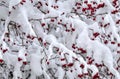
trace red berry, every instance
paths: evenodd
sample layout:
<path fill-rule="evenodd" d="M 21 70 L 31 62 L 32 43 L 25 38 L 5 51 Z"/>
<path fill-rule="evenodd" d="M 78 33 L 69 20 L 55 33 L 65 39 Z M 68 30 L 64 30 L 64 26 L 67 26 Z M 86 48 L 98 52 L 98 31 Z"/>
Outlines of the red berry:
<path fill-rule="evenodd" d="M 8 39 L 8 42 L 10 42 L 10 39 Z"/>
<path fill-rule="evenodd" d="M 38 41 L 42 41 L 41 42 L 43 41 L 41 37 L 40 38 L 39 36 Z"/>
<path fill-rule="evenodd" d="M 47 11 L 48 14 L 50 11 Z"/>
<path fill-rule="evenodd" d="M 84 66 L 82 63 L 80 66 L 83 70 Z"/>
<path fill-rule="evenodd" d="M 34 40 L 35 37 L 33 36 L 31 36 L 31 40 Z"/>
<path fill-rule="evenodd" d="M 19 28 L 22 26 L 18 25 L 18 29 Z"/>
<path fill-rule="evenodd" d="M 48 65 L 51 63 L 47 62 Z"/>
<path fill-rule="evenodd" d="M 120 54 L 120 51 L 117 51 L 118 54 Z"/>
<path fill-rule="evenodd" d="M 5 41 L 5 38 L 2 40 Z"/>
<path fill-rule="evenodd" d="M 77 2 L 77 5 L 81 5 L 81 3 Z"/>
<path fill-rule="evenodd" d="M 96 2 L 93 2 L 93 4 L 96 4 Z"/>
<path fill-rule="evenodd" d="M 76 48 L 74 43 L 72 46 L 73 50 L 74 49 Z"/>
<path fill-rule="evenodd" d="M 48 6 L 48 3 L 45 3 L 46 6 Z"/>
<path fill-rule="evenodd" d="M 104 17 L 102 17 L 102 20 L 104 20 Z"/>
<path fill-rule="evenodd" d="M 78 51 L 82 51 L 84 49 L 82 48 L 78 48 Z"/>
<path fill-rule="evenodd" d="M 93 6 L 91 4 L 87 4 L 88 8 L 91 8 Z"/>
<path fill-rule="evenodd" d="M 120 43 L 118 43 L 118 47 L 120 47 Z"/>
<path fill-rule="evenodd" d="M 84 73 L 84 75 L 88 75 L 88 73 Z"/>
<path fill-rule="evenodd" d="M 96 33 L 93 33 L 93 35 L 95 38 L 100 35 L 98 32 L 94 32 Z"/>
<path fill-rule="evenodd" d="M 103 4 L 98 4 L 97 9 L 101 8 L 105 6 L 105 3 L 101 3 Z"/>
<path fill-rule="evenodd" d="M 115 44 L 114 40 L 113 42 L 112 40 L 111 44 Z"/>
<path fill-rule="evenodd" d="M 9 16 L 11 13 L 11 11 L 9 11 Z"/>
<path fill-rule="evenodd" d="M 64 27 L 66 27 L 66 24 L 64 24 Z"/>
<path fill-rule="evenodd" d="M 19 57 L 18 56 L 18 61 L 21 61 L 23 59 Z"/>
<path fill-rule="evenodd" d="M 40 7 L 41 6 L 37 6 L 38 10 Z"/>
<path fill-rule="evenodd" d="M 21 5 L 23 5 L 23 2 L 20 2 Z"/>
<path fill-rule="evenodd" d="M 73 70 L 70 70 L 70 72 L 73 72 Z"/>
<path fill-rule="evenodd" d="M 82 4 L 78 2 L 76 2 L 75 6 L 78 6 L 76 5 L 80 6 Z"/>
<path fill-rule="evenodd" d="M 59 21 L 58 24 L 61 24 Z"/>
<path fill-rule="evenodd" d="M 61 55 L 61 52 L 59 52 L 59 55 Z"/>
<path fill-rule="evenodd" d="M 93 20 L 95 21 L 96 19 L 94 16 Z"/>
<path fill-rule="evenodd" d="M 60 19 L 60 22 L 62 22 L 62 19 Z"/>
<path fill-rule="evenodd" d="M 26 0 L 22 0 L 22 2 L 26 2 Z"/>
<path fill-rule="evenodd" d="M 9 33 L 7 32 L 4 34 L 8 37 L 9 37 Z"/>
<path fill-rule="evenodd" d="M 3 53 L 4 53 L 9 49 L 5 49 L 4 51 L 3 49 Z"/>
<path fill-rule="evenodd" d="M 64 61 L 65 59 L 66 58 L 61 58 L 61 61 Z"/>
<path fill-rule="evenodd" d="M 28 43 L 28 41 L 25 42 Z"/>
<path fill-rule="evenodd" d="M 48 44 L 46 42 L 42 45 L 46 46 Z"/>
<path fill-rule="evenodd" d="M 51 22 L 54 22 L 54 19 L 51 19 Z"/>
<path fill-rule="evenodd" d="M 67 66 L 67 64 L 63 64 L 62 67 L 66 68 Z"/>
<path fill-rule="evenodd" d="M 83 74 L 78 74 L 78 77 L 81 78 L 83 77 Z"/>
<path fill-rule="evenodd" d="M 31 0 L 31 3 L 33 3 L 33 0 Z"/>
<path fill-rule="evenodd" d="M 83 53 L 83 54 L 88 52 L 86 50 L 82 50 L 81 53 Z"/>
<path fill-rule="evenodd" d="M 26 56 L 29 54 L 25 53 L 25 57 Z"/>
<path fill-rule="evenodd" d="M 59 48 L 56 48 L 57 53 L 59 50 Z"/>
<path fill-rule="evenodd" d="M 104 44 L 108 44 L 108 41 L 106 40 L 105 39 Z"/>
<path fill-rule="evenodd" d="M 93 79 L 99 79 L 99 74 L 97 72 L 93 77 Z"/>
<path fill-rule="evenodd" d="M 104 65 L 95 63 L 96 66 L 98 67 L 102 67 Z"/>
<path fill-rule="evenodd" d="M 75 31 L 75 28 L 72 28 L 72 31 Z"/>
<path fill-rule="evenodd" d="M 80 9 L 82 7 L 77 7 L 77 9 Z"/>
<path fill-rule="evenodd" d="M 83 2 L 87 4 L 88 2 L 89 1 L 85 1 Z"/>
<path fill-rule="evenodd" d="M 25 61 L 23 61 L 23 64 L 26 65 L 28 63 Z"/>
<path fill-rule="evenodd" d="M 87 56 L 86 58 L 89 60 L 93 59 L 92 58 Z"/>
<path fill-rule="evenodd" d="M 45 25 L 45 23 L 44 23 L 41 24 L 43 28 Z"/>
<path fill-rule="evenodd" d="M 30 34 L 29 36 L 28 34 L 27 38 L 31 38 Z"/>
<path fill-rule="evenodd" d="M 85 10 L 86 12 L 86 8 L 82 8 L 83 13 Z"/>
<path fill-rule="evenodd" d="M 87 64 L 92 64 L 94 60 L 88 60 Z"/>
<path fill-rule="evenodd" d="M 4 62 L 3 61 L 3 59 L 0 59 L 0 63 Z"/>
<path fill-rule="evenodd" d="M 73 66 L 73 63 L 70 63 L 66 66 L 70 67 Z"/>
<path fill-rule="evenodd" d="M 81 53 L 86 53 L 87 51 L 82 48 L 78 48 L 78 51 L 81 51 Z"/>
<path fill-rule="evenodd" d="M 114 10 L 110 13 L 114 14 L 118 12 L 118 10 Z"/>

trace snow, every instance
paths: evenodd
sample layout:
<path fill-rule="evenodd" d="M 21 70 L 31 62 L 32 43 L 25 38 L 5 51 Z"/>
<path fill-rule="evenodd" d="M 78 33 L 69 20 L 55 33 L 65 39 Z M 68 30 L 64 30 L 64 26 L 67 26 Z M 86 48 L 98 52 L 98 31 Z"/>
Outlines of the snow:
<path fill-rule="evenodd" d="M 119 15 L 119 11 L 115 13 L 113 11 L 119 9 L 119 2 L 116 2 L 115 6 L 113 1 L 105 0 L 1 0 L 0 3 L 0 61 L 0 78 L 4 77 L 4 79 L 8 79 L 7 77 L 12 73 L 11 79 L 18 79 L 18 77 L 24 79 L 38 79 L 36 78 L 43 79 L 76 79 L 80 78 L 85 79 L 91 79 L 98 76 L 101 78 L 106 79 L 104 78 L 110 79 L 110 76 L 114 79 L 120 79 L 119 59 L 120 60 L 119 50 L 120 46 L 119 20 L 120 16 Z M 101 4 L 106 4 L 99 8 L 98 8 Z M 111 76 L 108 73 L 114 74 Z M 85 11 L 82 10 L 85 9 Z"/>

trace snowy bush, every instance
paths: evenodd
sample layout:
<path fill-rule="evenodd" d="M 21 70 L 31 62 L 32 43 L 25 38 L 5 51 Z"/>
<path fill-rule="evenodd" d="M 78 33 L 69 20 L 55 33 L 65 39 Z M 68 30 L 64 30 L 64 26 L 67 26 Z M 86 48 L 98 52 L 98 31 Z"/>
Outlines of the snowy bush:
<path fill-rule="evenodd" d="M 120 79 L 120 22 L 120 0 L 0 0 L 0 79 Z"/>

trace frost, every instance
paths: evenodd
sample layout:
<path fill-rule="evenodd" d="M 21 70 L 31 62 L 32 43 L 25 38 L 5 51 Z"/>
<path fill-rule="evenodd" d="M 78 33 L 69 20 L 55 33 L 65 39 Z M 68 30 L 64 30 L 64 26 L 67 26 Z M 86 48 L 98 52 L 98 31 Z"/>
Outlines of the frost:
<path fill-rule="evenodd" d="M 120 4 L 119 0 L 62 0 L 1 0 L 0 3 L 0 61 L 0 79 L 45 79 L 94 79 L 120 79 L 120 29 L 119 31 L 120 25 L 119 6 Z"/>

